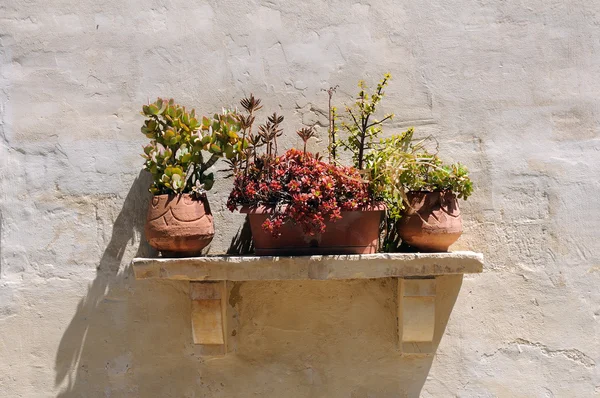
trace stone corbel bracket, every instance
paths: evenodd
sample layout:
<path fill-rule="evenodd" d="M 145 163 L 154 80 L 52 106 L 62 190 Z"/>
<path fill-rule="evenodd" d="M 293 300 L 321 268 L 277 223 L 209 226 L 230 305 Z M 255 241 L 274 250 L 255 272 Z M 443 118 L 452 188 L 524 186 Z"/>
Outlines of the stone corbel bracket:
<path fill-rule="evenodd" d="M 398 281 L 398 327 L 399 347 L 403 353 L 430 353 L 434 352 L 434 338 L 436 314 L 435 308 L 436 284 L 436 278 L 426 279 L 404 279 L 400 278 Z"/>
<path fill-rule="evenodd" d="M 227 329 L 226 325 L 227 317 L 227 293 L 225 281 L 217 281 L 215 282 L 192 282 L 190 285 L 191 313 L 192 331 L 194 344 L 213 345 L 220 345 L 226 350 L 226 345 L 227 341 L 226 336 Z"/>
<path fill-rule="evenodd" d="M 438 278 L 453 275 L 459 277 L 458 291 L 463 274 L 483 272 L 483 254 L 469 252 L 454 252 L 450 253 L 406 253 L 358 255 L 282 257 L 232 256 L 217 256 L 190 258 L 178 258 L 134 259 L 133 266 L 136 279 L 166 279 L 190 281 L 191 318 L 194 343 L 219 349 L 222 353 L 227 353 L 227 318 L 228 298 L 227 281 L 274 280 L 336 280 L 390 278 L 397 278 L 398 346 L 403 354 L 428 355 L 434 353 L 437 346 L 435 339 L 437 326 L 443 331 L 445 325 L 440 325 L 436 298 L 438 289 Z"/>

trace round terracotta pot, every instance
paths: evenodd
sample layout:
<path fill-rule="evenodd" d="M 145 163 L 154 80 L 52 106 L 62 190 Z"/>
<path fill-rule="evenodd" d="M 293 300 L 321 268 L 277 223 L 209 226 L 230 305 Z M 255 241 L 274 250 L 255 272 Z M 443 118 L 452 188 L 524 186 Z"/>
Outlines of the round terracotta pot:
<path fill-rule="evenodd" d="M 211 242 L 214 236 L 214 230 L 213 217 L 206 199 L 195 199 L 189 194 L 182 194 L 178 195 L 154 195 L 148 209 L 145 231 L 146 238 L 151 246 L 160 251 L 165 255 L 196 255 Z"/>
<path fill-rule="evenodd" d="M 398 223 L 398 233 L 401 239 L 409 245 L 423 251 L 434 252 L 444 252 L 462 235 L 462 219 L 456 196 L 452 192 L 446 191 L 427 192 L 421 191 L 407 192 L 408 204 L 402 217 Z"/>
<path fill-rule="evenodd" d="M 281 229 L 281 236 L 275 237 L 270 233 L 263 230 L 262 225 L 275 210 L 271 207 L 242 207 L 240 213 L 247 213 L 253 238 L 255 253 L 259 255 L 279 256 L 285 255 L 368 254 L 377 253 L 379 238 L 380 222 L 385 210 L 384 205 L 377 205 L 354 211 L 341 211 L 342 218 L 332 222 L 326 222 L 326 229 L 324 233 L 312 236 L 303 234 L 302 227 L 291 222 L 285 223 Z"/>

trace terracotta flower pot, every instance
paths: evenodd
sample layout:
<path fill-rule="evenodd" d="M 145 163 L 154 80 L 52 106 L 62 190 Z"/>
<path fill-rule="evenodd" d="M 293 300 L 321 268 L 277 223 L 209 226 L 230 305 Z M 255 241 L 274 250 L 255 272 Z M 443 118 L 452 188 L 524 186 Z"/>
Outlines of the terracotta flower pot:
<path fill-rule="evenodd" d="M 281 236 L 274 238 L 271 233 L 264 231 L 261 224 L 274 212 L 274 208 L 260 207 L 243 207 L 239 212 L 248 214 L 256 254 L 277 256 L 284 255 L 364 254 L 376 253 L 378 247 L 380 222 L 385 209 L 385 206 L 374 206 L 360 210 L 341 212 L 342 218 L 332 222 L 326 222 L 326 229 L 324 233 L 312 236 L 303 234 L 302 227 L 291 222 L 285 223 L 281 229 Z"/>
<path fill-rule="evenodd" d="M 154 195 L 148 209 L 145 231 L 146 237 L 151 246 L 167 255 L 196 255 L 213 240 L 214 232 L 213 217 L 206 199 L 199 200 L 186 193 L 178 195 Z"/>
<path fill-rule="evenodd" d="M 444 252 L 462 235 L 462 219 L 456 196 L 451 192 L 447 191 L 439 192 L 415 192 L 407 192 L 408 206 L 398 224 L 398 234 L 404 242 L 422 251 L 437 252 Z"/>

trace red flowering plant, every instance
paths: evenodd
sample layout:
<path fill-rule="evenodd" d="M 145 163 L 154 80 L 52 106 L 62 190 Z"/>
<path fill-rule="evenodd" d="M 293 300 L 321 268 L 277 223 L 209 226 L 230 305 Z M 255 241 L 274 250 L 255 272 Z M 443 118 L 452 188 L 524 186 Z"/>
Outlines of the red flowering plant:
<path fill-rule="evenodd" d="M 235 176 L 234 186 L 227 203 L 229 210 L 234 211 L 239 205 L 252 206 L 271 206 L 277 209 L 263 224 L 263 229 L 277 236 L 283 224 L 290 221 L 300 225 L 305 234 L 312 235 L 325 232 L 327 221 L 334 221 L 341 218 L 341 211 L 353 210 L 370 203 L 369 188 L 355 168 L 338 166 L 321 161 L 317 156 L 295 149 L 290 149 L 283 155 L 268 159 L 266 155 L 259 157 L 249 166 L 247 174 L 239 173 Z"/>
<path fill-rule="evenodd" d="M 259 128 L 257 137 L 253 135 L 251 129 L 252 123 L 241 123 L 246 129 L 243 133 L 253 145 L 248 147 L 242 159 L 236 159 L 237 164 L 231 164 L 234 169 L 234 187 L 228 199 L 227 206 L 233 212 L 240 206 L 257 207 L 263 206 L 275 209 L 262 225 L 263 229 L 275 236 L 279 236 L 283 223 L 292 222 L 301 226 L 305 234 L 314 235 L 325 231 L 327 222 L 333 222 L 341 218 L 341 212 L 354 210 L 372 203 L 372 197 L 368 183 L 355 168 L 342 166 L 322 161 L 318 154 L 314 155 L 306 151 L 306 142 L 315 135 L 313 128 L 303 128 L 297 132 L 304 142 L 304 150 L 290 149 L 284 155 L 276 156 L 276 138 L 281 135 L 280 125 L 284 118 L 274 114 Z M 238 116 L 245 121 L 254 118 L 253 114 L 261 102 L 251 97 L 240 102 L 248 114 Z M 266 147 L 265 154 L 257 155 L 256 149 L 262 146 Z"/>

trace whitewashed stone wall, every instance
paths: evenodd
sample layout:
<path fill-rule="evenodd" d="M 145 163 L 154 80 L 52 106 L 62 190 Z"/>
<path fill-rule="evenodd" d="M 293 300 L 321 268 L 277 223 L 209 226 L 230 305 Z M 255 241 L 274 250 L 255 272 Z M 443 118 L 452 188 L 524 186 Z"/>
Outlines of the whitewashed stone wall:
<path fill-rule="evenodd" d="M 244 396 L 297 397 L 591 397 L 600 395 L 600 179 L 600 2 L 582 0 L 478 1 L 273 1 L 263 2 L 155 0 L 141 1 L 0 0 L 0 395 L 7 397 L 221 397 Z M 395 75 L 383 107 L 397 115 L 389 133 L 414 125 L 419 136 L 435 134 L 447 159 L 463 161 L 471 169 L 477 192 L 463 207 L 466 223 L 465 234 L 454 248 L 481 251 L 487 256 L 484 274 L 466 277 L 435 360 L 399 358 L 393 349 L 394 301 L 388 281 L 240 284 L 231 302 L 241 321 L 238 352 L 223 358 L 204 358 L 191 343 L 186 283 L 135 282 L 128 264 L 135 255 L 150 253 L 142 237 L 149 180 L 141 171 L 140 105 L 157 96 L 168 96 L 208 114 L 252 92 L 286 116 L 287 148 L 299 143 L 292 131 L 304 124 L 326 125 L 326 88 L 339 83 L 338 104 L 349 98 L 359 77 L 373 83 L 387 70 Z M 244 218 L 224 209 L 230 181 L 219 180 L 210 195 L 217 231 L 211 253 L 226 252 Z M 322 140 L 311 149 L 325 148 Z"/>

